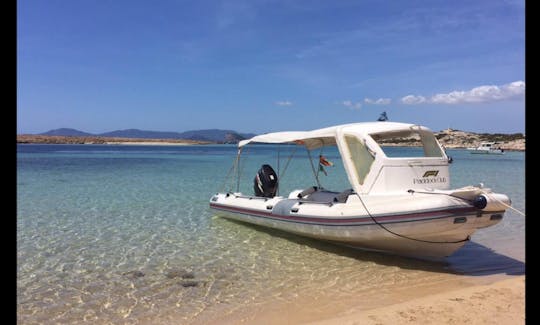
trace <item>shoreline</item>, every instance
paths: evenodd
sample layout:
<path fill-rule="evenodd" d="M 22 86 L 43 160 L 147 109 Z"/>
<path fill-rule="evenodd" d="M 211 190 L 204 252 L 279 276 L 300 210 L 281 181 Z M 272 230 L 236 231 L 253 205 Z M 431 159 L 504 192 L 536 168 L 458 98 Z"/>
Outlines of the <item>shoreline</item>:
<path fill-rule="evenodd" d="M 17 144 L 98 144 L 121 145 L 195 145 L 218 144 L 218 142 L 183 139 L 159 139 L 137 138 L 106 137 L 92 136 L 57 136 L 35 135 L 24 134 L 16 136 L 16 140 Z M 479 143 L 480 139 L 470 140 L 466 142 L 462 141 L 465 137 L 459 141 L 454 138 L 443 137 L 439 139 L 440 144 L 447 149 L 467 149 L 471 147 L 476 147 Z M 510 140 L 508 141 L 500 141 L 500 147 L 506 151 L 525 151 L 525 140 Z M 422 145 L 416 141 L 402 141 L 396 142 L 381 143 L 382 146 L 417 147 Z"/>
<path fill-rule="evenodd" d="M 26 135 L 17 135 L 17 144 L 74 144 L 89 145 L 93 144 L 106 145 L 182 145 L 194 145 L 213 144 L 209 141 L 203 141 L 184 139 L 157 139 L 135 138 L 107 137 L 85 137 L 63 136 Z"/>
<path fill-rule="evenodd" d="M 138 138 L 105 137 L 95 136 L 69 136 L 47 135 L 19 134 L 17 137 L 17 144 L 99 144 L 122 145 L 189 145 L 221 144 L 220 142 L 183 139 L 160 139 Z M 467 149 L 471 147 L 476 147 L 485 139 L 475 134 L 452 130 L 447 130 L 435 135 L 444 148 L 451 149 Z M 497 138 L 501 148 L 507 151 L 525 151 L 525 139 L 517 139 L 511 136 L 507 136 L 507 138 Z M 381 143 L 382 146 L 411 147 L 420 147 L 423 145 L 417 140 L 412 138 L 410 139 L 401 139 L 404 141 Z"/>
<path fill-rule="evenodd" d="M 217 144 L 221 143 L 203 142 L 181 142 L 153 141 L 116 141 L 94 142 L 69 142 L 71 143 L 63 142 L 21 142 L 17 141 L 17 144 L 65 144 L 70 145 L 70 144 L 93 145 L 97 144 L 100 145 L 135 145 L 166 146 L 177 146 L 198 145 Z M 419 145 L 413 145 L 398 143 L 386 143 L 382 146 L 401 147 L 422 147 Z M 523 148 L 502 148 L 506 151 L 511 152 L 524 152 L 527 150 Z M 468 150 L 468 147 L 454 146 L 444 146 L 448 149 L 453 149 Z"/>
<path fill-rule="evenodd" d="M 385 143 L 380 145 L 383 147 L 387 146 L 390 147 L 422 147 L 422 145 L 421 144 L 399 143 Z M 504 145 L 500 147 L 506 151 L 513 151 L 522 152 L 526 151 L 525 145 L 521 146 L 514 146 L 516 147 L 508 146 L 504 146 Z M 464 146 L 460 145 L 446 144 L 441 142 L 441 144 L 444 148 L 449 149 L 454 149 L 467 150 L 472 146 Z"/>
<path fill-rule="evenodd" d="M 158 142 L 148 141 L 118 142 L 113 141 L 109 142 L 106 142 L 102 144 L 111 145 L 145 145 L 160 146 L 158 145 L 167 146 L 180 146 L 195 145 L 194 143 L 178 142 Z"/>
<path fill-rule="evenodd" d="M 268 324 L 352 325 L 363 324 L 372 325 L 391 324 L 525 324 L 525 275 L 509 276 L 498 275 L 472 279 L 467 276 L 452 279 L 434 286 L 409 288 L 405 296 L 401 290 L 389 301 L 381 302 L 381 298 L 376 298 L 377 292 L 372 293 L 378 302 L 365 301 L 364 292 L 359 292 L 356 301 L 346 300 L 342 301 L 324 297 L 301 297 L 296 301 L 285 305 L 279 302 L 260 305 L 254 310 L 245 310 L 218 317 L 212 317 L 193 322 L 196 324 Z"/>
<path fill-rule="evenodd" d="M 313 325 L 364 324 L 401 324 L 405 323 L 424 324 L 464 324 L 468 323 L 479 324 L 525 324 L 525 275 L 520 275 L 485 285 L 474 285 L 470 287 L 444 292 L 416 298 L 404 302 L 362 311 L 358 311 L 354 308 L 344 313 L 333 316 L 335 317 L 308 323 Z"/>

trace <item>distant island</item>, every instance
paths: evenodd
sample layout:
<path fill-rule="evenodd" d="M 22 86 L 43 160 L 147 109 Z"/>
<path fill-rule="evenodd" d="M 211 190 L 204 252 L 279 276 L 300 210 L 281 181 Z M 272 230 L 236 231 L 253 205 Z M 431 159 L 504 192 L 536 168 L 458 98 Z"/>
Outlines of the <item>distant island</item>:
<path fill-rule="evenodd" d="M 223 130 L 213 129 L 188 131 L 180 133 L 175 132 L 148 131 L 133 129 L 121 130 L 97 134 L 88 133 L 74 129 L 62 128 L 39 134 L 25 134 L 17 135 L 17 143 L 58 144 L 114 144 L 179 145 L 237 143 L 242 140 L 255 136 L 257 134 L 241 133 L 230 130 Z M 434 133 L 440 143 L 447 148 L 461 148 L 476 147 L 482 142 L 498 142 L 503 150 L 525 151 L 525 135 L 521 133 L 509 134 L 494 134 L 467 132 L 449 128 L 449 129 Z M 420 144 L 417 139 L 410 138 L 391 142 L 385 142 L 384 145 L 393 146 L 419 146 Z"/>
<path fill-rule="evenodd" d="M 17 143 L 24 144 L 121 144 L 144 145 L 183 145 L 206 144 L 212 144 L 217 142 L 182 139 L 162 139 L 140 138 L 109 137 L 95 136 L 68 136 L 46 135 L 39 135 L 24 134 L 20 135 L 17 135 Z"/>
<path fill-rule="evenodd" d="M 255 136 L 255 134 L 245 133 L 240 133 L 230 130 L 211 129 L 180 132 L 149 131 L 134 129 L 119 130 L 97 134 L 94 134 L 70 128 L 60 128 L 37 134 L 25 134 L 17 135 L 17 143 L 36 143 L 59 144 L 150 144 L 154 143 L 159 144 L 199 144 L 222 143 L 238 143 L 238 141 Z"/>

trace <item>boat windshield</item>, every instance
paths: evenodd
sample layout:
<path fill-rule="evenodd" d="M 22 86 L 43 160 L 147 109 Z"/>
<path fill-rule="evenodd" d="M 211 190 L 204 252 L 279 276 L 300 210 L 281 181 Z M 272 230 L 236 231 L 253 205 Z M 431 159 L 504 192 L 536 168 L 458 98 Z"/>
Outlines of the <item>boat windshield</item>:
<path fill-rule="evenodd" d="M 359 184 L 363 185 L 365 179 L 370 170 L 372 165 L 374 161 L 374 156 L 370 153 L 368 149 L 357 137 L 350 135 L 345 135 L 344 139 L 346 144 L 349 151 L 349 154 L 354 165 L 354 169 Z"/>
<path fill-rule="evenodd" d="M 430 132 L 411 130 L 404 130 L 398 131 L 371 134 L 371 136 L 381 148 L 386 156 L 390 158 L 405 157 L 444 157 L 444 154 L 439 145 L 434 135 Z"/>

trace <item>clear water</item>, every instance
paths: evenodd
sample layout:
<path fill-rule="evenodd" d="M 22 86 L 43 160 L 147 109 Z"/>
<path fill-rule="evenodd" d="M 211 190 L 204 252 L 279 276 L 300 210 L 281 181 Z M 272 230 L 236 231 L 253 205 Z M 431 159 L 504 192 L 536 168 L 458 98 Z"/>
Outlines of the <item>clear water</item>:
<path fill-rule="evenodd" d="M 525 267 L 525 218 L 510 210 L 497 226 L 478 231 L 466 246 L 444 262 L 429 262 L 351 249 L 214 217 L 208 206 L 210 195 L 226 188 L 236 189 L 236 184 L 224 182 L 236 153 L 236 147 L 231 145 L 197 146 L 34 145 L 17 145 L 17 319 L 20 324 L 80 323 L 84 321 L 100 324 L 181 324 L 200 323 L 271 301 L 293 302 L 301 297 L 322 296 L 328 299 L 352 299 L 370 306 L 374 291 L 382 299 L 393 290 L 428 282 L 444 281 L 447 276 L 475 276 L 497 274 L 523 274 Z M 506 152 L 504 156 L 473 155 L 465 150 L 448 150 L 455 162 L 451 165 L 452 188 L 483 182 L 485 186 L 510 196 L 515 208 L 525 211 L 524 152 Z M 291 147 L 281 150 L 278 169 L 274 146 L 256 146 L 248 152 L 249 158 L 241 161 L 242 180 L 240 190 L 251 194 L 253 177 L 261 163 L 269 162 L 283 173 Z M 305 151 L 290 161 L 280 186 L 282 196 L 294 189 L 315 185 Z M 336 165 L 326 168 L 328 175 L 319 174 L 322 185 L 335 191 L 348 188 L 337 150 L 322 153 Z M 415 148 L 391 148 L 406 152 Z"/>

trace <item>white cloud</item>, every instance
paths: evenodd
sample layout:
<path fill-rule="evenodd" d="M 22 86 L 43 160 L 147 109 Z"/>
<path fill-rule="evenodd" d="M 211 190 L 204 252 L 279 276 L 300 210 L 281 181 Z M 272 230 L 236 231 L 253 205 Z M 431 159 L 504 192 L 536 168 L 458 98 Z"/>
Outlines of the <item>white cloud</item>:
<path fill-rule="evenodd" d="M 391 103 L 391 99 L 389 98 L 381 98 L 374 100 L 375 99 L 365 98 L 364 101 L 367 104 L 383 105 L 387 105 Z"/>
<path fill-rule="evenodd" d="M 342 105 L 347 107 L 351 109 L 359 110 L 361 107 L 362 106 L 360 102 L 355 103 L 350 100 L 346 100 L 342 102 Z"/>
<path fill-rule="evenodd" d="M 434 94 L 429 100 L 422 96 L 409 95 L 402 98 L 401 102 L 405 104 L 434 103 L 432 104 L 451 104 L 474 103 L 484 103 L 505 100 L 525 95 L 525 81 L 516 81 L 514 82 L 499 86 L 493 85 L 483 85 L 467 91 L 454 91 L 447 93 Z"/>
<path fill-rule="evenodd" d="M 408 95 L 401 98 L 401 102 L 405 104 L 416 104 L 425 103 L 427 102 L 426 98 L 422 96 Z"/>
<path fill-rule="evenodd" d="M 285 100 L 287 101 L 279 101 L 275 102 L 275 105 L 280 106 L 291 106 L 293 103 L 291 101 Z"/>

